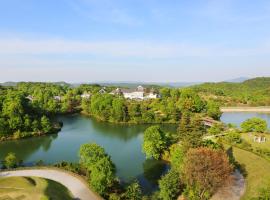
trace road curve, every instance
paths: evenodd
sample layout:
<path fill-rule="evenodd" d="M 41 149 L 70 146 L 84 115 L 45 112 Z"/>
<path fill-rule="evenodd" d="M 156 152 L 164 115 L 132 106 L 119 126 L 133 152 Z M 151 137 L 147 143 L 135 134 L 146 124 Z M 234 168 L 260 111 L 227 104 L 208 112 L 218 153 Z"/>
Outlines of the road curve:
<path fill-rule="evenodd" d="M 24 170 L 6 171 L 0 172 L 0 178 L 6 177 L 23 176 L 31 176 L 44 178 L 52 180 L 60 183 L 69 189 L 70 191 L 73 195 L 76 200 L 102 200 L 102 198 L 88 188 L 88 186 L 79 178 L 67 172 L 61 170 L 51 169 L 22 169 Z"/>

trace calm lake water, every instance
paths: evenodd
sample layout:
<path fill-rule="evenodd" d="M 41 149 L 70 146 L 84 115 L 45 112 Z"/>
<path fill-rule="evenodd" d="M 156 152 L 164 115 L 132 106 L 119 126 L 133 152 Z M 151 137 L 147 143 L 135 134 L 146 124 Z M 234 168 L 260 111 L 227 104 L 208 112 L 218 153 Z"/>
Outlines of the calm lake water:
<path fill-rule="evenodd" d="M 65 161 L 78 162 L 78 152 L 80 145 L 85 143 L 94 142 L 102 146 L 111 157 L 117 168 L 117 175 L 122 182 L 128 182 L 135 178 L 139 180 L 144 189 L 145 192 L 153 191 L 157 187 L 156 182 L 163 173 L 165 173 L 168 167 L 165 163 L 158 161 L 150 160 L 146 160 L 144 155 L 141 150 L 141 146 L 143 138 L 143 133 L 147 126 L 145 125 L 135 125 L 129 126 L 119 125 L 115 125 L 107 123 L 98 122 L 92 119 L 78 115 L 76 115 L 59 117 L 59 120 L 63 122 L 64 125 L 62 129 L 58 134 L 15 141 L 0 142 L 0 161 L 6 156 L 8 152 L 14 152 L 20 160 L 21 158 L 25 163 L 30 165 L 40 160 L 51 164 L 65 160 Z M 223 122 L 232 123 L 239 125 L 242 121 L 255 116 L 266 119 L 270 125 L 270 114 L 248 113 L 224 113 L 221 119 Z M 172 126 L 165 126 L 164 129 L 171 132 L 175 132 L 176 127 Z"/>
<path fill-rule="evenodd" d="M 117 175 L 122 182 L 129 182 L 135 178 L 139 180 L 145 191 L 153 191 L 156 187 L 156 182 L 163 173 L 167 170 L 168 166 L 163 162 L 151 160 L 146 160 L 145 155 L 142 153 L 141 146 L 143 138 L 143 133 L 147 126 L 148 125 L 115 125 L 107 123 L 98 122 L 92 119 L 78 115 L 71 116 L 62 116 L 58 119 L 64 123 L 62 130 L 58 134 L 47 136 L 26 139 L 15 141 L 0 142 L 0 161 L 6 156 L 8 152 L 14 152 L 18 158 L 23 160 L 23 162 L 30 165 L 41 159 L 46 163 L 51 164 L 65 160 L 65 161 L 78 162 L 78 151 L 81 145 L 85 143 L 95 142 L 105 148 L 106 152 L 110 155 L 117 168 Z M 162 127 L 168 131 L 175 132 L 175 126 L 168 126 Z"/>
<path fill-rule="evenodd" d="M 258 117 L 263 119 L 267 121 L 269 129 L 270 127 L 270 113 L 264 113 L 246 112 L 229 112 L 227 113 L 223 113 L 222 118 L 221 116 L 221 121 L 225 122 L 226 123 L 231 123 L 237 125 L 239 128 L 241 124 L 241 123 L 247 119 L 254 117 Z"/>

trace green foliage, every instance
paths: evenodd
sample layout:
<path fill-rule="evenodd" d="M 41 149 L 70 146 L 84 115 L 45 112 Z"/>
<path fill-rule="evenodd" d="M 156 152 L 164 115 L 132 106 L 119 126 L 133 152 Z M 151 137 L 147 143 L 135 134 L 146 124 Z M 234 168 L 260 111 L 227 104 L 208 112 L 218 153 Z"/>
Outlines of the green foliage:
<path fill-rule="evenodd" d="M 245 132 L 257 132 L 262 133 L 266 131 L 267 129 L 267 122 L 264 120 L 263 119 L 254 117 L 254 118 L 249 119 L 242 123 L 241 126 L 242 130 Z"/>
<path fill-rule="evenodd" d="M 91 144 L 85 144 L 81 145 L 79 152 L 80 163 L 86 168 L 89 170 L 91 170 L 94 165 L 101 159 L 107 156 L 104 149 L 98 145 L 94 143 L 89 143 Z"/>
<path fill-rule="evenodd" d="M 240 144 L 242 142 L 241 135 L 240 133 L 235 130 L 229 130 L 227 133 L 226 137 L 225 135 L 225 140 L 230 144 Z"/>
<path fill-rule="evenodd" d="M 228 83 L 224 82 L 216 83 L 206 83 L 190 87 L 202 96 L 206 99 L 210 100 L 209 99 L 219 103 L 223 106 L 270 106 L 270 95 L 269 91 L 270 85 L 270 78 L 266 78 L 262 77 L 263 78 L 257 78 L 248 80 L 241 83 Z"/>
<path fill-rule="evenodd" d="M 114 180 L 115 180 L 115 169 L 113 164 L 109 157 L 103 157 L 95 164 L 91 167 L 91 171 L 89 177 L 89 183 L 92 189 L 93 189 L 98 193 L 102 195 L 105 195 L 108 190 L 112 185 Z"/>
<path fill-rule="evenodd" d="M 222 114 L 220 110 L 219 104 L 214 101 L 208 101 L 207 104 L 207 114 L 210 118 L 211 117 L 216 120 L 219 120 Z"/>
<path fill-rule="evenodd" d="M 142 198 L 142 193 L 141 188 L 138 182 L 136 181 L 132 183 L 127 187 L 125 194 L 124 192 L 124 199 L 131 200 L 141 200 Z"/>
<path fill-rule="evenodd" d="M 172 200 L 177 199 L 178 195 L 179 196 L 181 190 L 180 173 L 175 170 L 171 170 L 159 180 L 159 186 L 160 190 L 159 197 L 163 200 Z"/>
<path fill-rule="evenodd" d="M 178 106 L 181 111 L 184 112 L 194 112 L 198 113 L 203 111 L 205 108 L 205 103 L 194 90 L 188 89 L 183 89 L 181 92 L 180 98 L 178 102 Z"/>
<path fill-rule="evenodd" d="M 110 158 L 107 154 L 106 154 L 104 149 L 98 145 L 94 143 L 90 143 L 92 144 L 85 144 L 81 146 L 79 152 L 80 162 L 83 167 L 87 169 L 88 173 L 88 181 L 92 189 L 99 193 L 99 194 L 104 196 L 112 186 L 115 179 L 115 167 Z"/>
<path fill-rule="evenodd" d="M 207 191 L 204 192 L 206 193 L 201 194 L 201 189 L 197 186 L 193 185 L 195 186 L 187 186 L 184 191 L 183 193 L 185 197 L 189 200 L 207 200 L 211 198 L 209 197 L 211 197 L 209 192 Z"/>
<path fill-rule="evenodd" d="M 176 144 L 171 147 L 170 154 L 170 160 L 172 169 L 179 170 L 177 171 L 182 171 L 184 159 L 185 154 L 184 150 L 182 146 Z"/>
<path fill-rule="evenodd" d="M 49 119 L 45 116 L 42 116 L 41 121 L 41 125 L 42 129 L 45 133 L 49 133 L 52 129 L 51 123 Z"/>
<path fill-rule="evenodd" d="M 186 152 L 189 148 L 194 148 L 198 147 L 202 145 L 202 138 L 206 131 L 206 129 L 200 117 L 194 116 L 195 117 L 191 117 L 189 113 L 185 113 L 187 114 L 183 114 L 178 128 L 178 137 L 181 142 L 182 145 Z"/>
<path fill-rule="evenodd" d="M 212 135 L 216 135 L 220 134 L 224 131 L 224 127 L 223 124 L 219 123 L 215 123 L 214 125 L 207 130 L 208 133 Z"/>
<path fill-rule="evenodd" d="M 147 158 L 151 158 L 152 157 L 155 159 L 159 159 L 163 151 L 168 147 L 170 140 L 168 136 L 167 136 L 165 132 L 163 132 L 159 126 L 152 126 L 148 128 L 147 128 L 144 133 L 143 148 L 143 152 L 145 152 Z"/>
<path fill-rule="evenodd" d="M 53 91 L 55 86 L 51 84 L 31 83 L 20 83 L 15 87 L 9 88 L 1 92 L 0 105 L 0 139 L 4 140 L 7 139 L 16 139 L 38 135 L 46 134 L 51 133 L 57 131 L 54 127 L 53 122 L 47 117 L 51 114 L 58 113 L 58 106 L 49 106 L 52 102 L 57 103 L 53 98 Z"/>
<path fill-rule="evenodd" d="M 5 157 L 4 162 L 4 166 L 7 168 L 13 168 L 17 167 L 17 163 L 18 163 L 16 156 L 14 153 L 7 153 L 9 154 Z"/>

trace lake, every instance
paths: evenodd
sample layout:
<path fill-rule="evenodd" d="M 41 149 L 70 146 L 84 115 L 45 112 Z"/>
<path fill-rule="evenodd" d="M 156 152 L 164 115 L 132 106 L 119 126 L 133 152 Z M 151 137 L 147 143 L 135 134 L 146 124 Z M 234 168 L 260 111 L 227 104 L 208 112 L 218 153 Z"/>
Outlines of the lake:
<path fill-rule="evenodd" d="M 157 186 L 156 182 L 160 177 L 166 171 L 168 167 L 164 162 L 152 160 L 147 160 L 142 152 L 141 146 L 143 139 L 143 132 L 149 126 L 145 125 L 123 125 L 98 122 L 85 116 L 77 115 L 72 115 L 68 116 L 62 116 L 57 119 L 63 122 L 63 129 L 57 134 L 46 136 L 25 139 L 14 141 L 0 142 L 0 161 L 6 156 L 8 152 L 13 152 L 28 165 L 32 165 L 39 160 L 43 160 L 46 164 L 51 164 L 62 161 L 78 162 L 78 152 L 81 144 L 94 142 L 102 146 L 111 157 L 116 166 L 118 176 L 122 182 L 128 182 L 136 178 L 143 187 L 145 191 L 153 191 Z M 175 132 L 176 127 L 171 125 L 167 125 L 162 127 L 168 131 Z"/>
<path fill-rule="evenodd" d="M 164 174 L 169 167 L 161 161 L 147 160 L 142 152 L 141 147 L 144 131 L 147 127 L 147 125 L 120 125 L 98 122 L 92 119 L 79 115 L 72 115 L 68 116 L 62 116 L 58 118 L 64 125 L 61 131 L 57 134 L 14 141 L 0 142 L 0 161 L 6 156 L 8 152 L 13 152 L 29 166 L 39 160 L 43 160 L 46 164 L 51 164 L 62 161 L 78 162 L 78 152 L 80 145 L 85 143 L 94 142 L 102 146 L 111 157 L 117 168 L 117 175 L 123 183 L 131 181 L 135 178 L 138 179 L 145 192 L 149 192 L 155 190 L 157 186 L 156 182 L 162 174 Z M 237 125 L 249 118 L 256 116 L 267 120 L 270 125 L 270 114 L 250 113 L 223 113 L 221 120 L 226 123 L 233 123 Z M 176 127 L 171 125 L 167 125 L 162 127 L 171 132 L 175 132 Z"/>
<path fill-rule="evenodd" d="M 247 119 L 254 117 L 258 117 L 263 119 L 267 121 L 269 129 L 270 127 L 270 113 L 265 113 L 247 112 L 226 112 L 228 113 L 223 113 L 221 119 L 224 123 L 230 123 L 234 124 L 239 127 L 240 127 L 241 123 L 245 121 Z"/>

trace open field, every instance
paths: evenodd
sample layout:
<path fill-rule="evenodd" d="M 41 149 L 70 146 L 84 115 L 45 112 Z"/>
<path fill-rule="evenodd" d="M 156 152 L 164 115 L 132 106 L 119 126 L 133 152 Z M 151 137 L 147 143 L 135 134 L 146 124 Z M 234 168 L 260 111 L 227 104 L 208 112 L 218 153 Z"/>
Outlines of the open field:
<path fill-rule="evenodd" d="M 257 112 L 270 113 L 270 107 L 266 106 L 268 107 L 222 107 L 220 108 L 221 112 Z"/>
<path fill-rule="evenodd" d="M 42 178 L 36 177 L 6 177 L 4 178 L 0 178 L 0 200 L 31 200 L 35 199 L 40 200 L 45 200 L 49 199 L 60 200 L 64 199 L 66 200 L 73 199 L 71 194 L 67 188 L 59 183 L 58 183 L 54 181 Z"/>
<path fill-rule="evenodd" d="M 237 148 L 233 147 L 233 153 L 236 160 L 237 161 L 243 166 L 244 166 L 247 173 L 246 180 L 246 191 L 244 195 L 241 199 L 244 200 L 248 200 L 252 198 L 252 197 L 256 197 L 259 189 L 266 186 L 266 184 L 270 184 L 270 162 L 250 152 Z"/>

